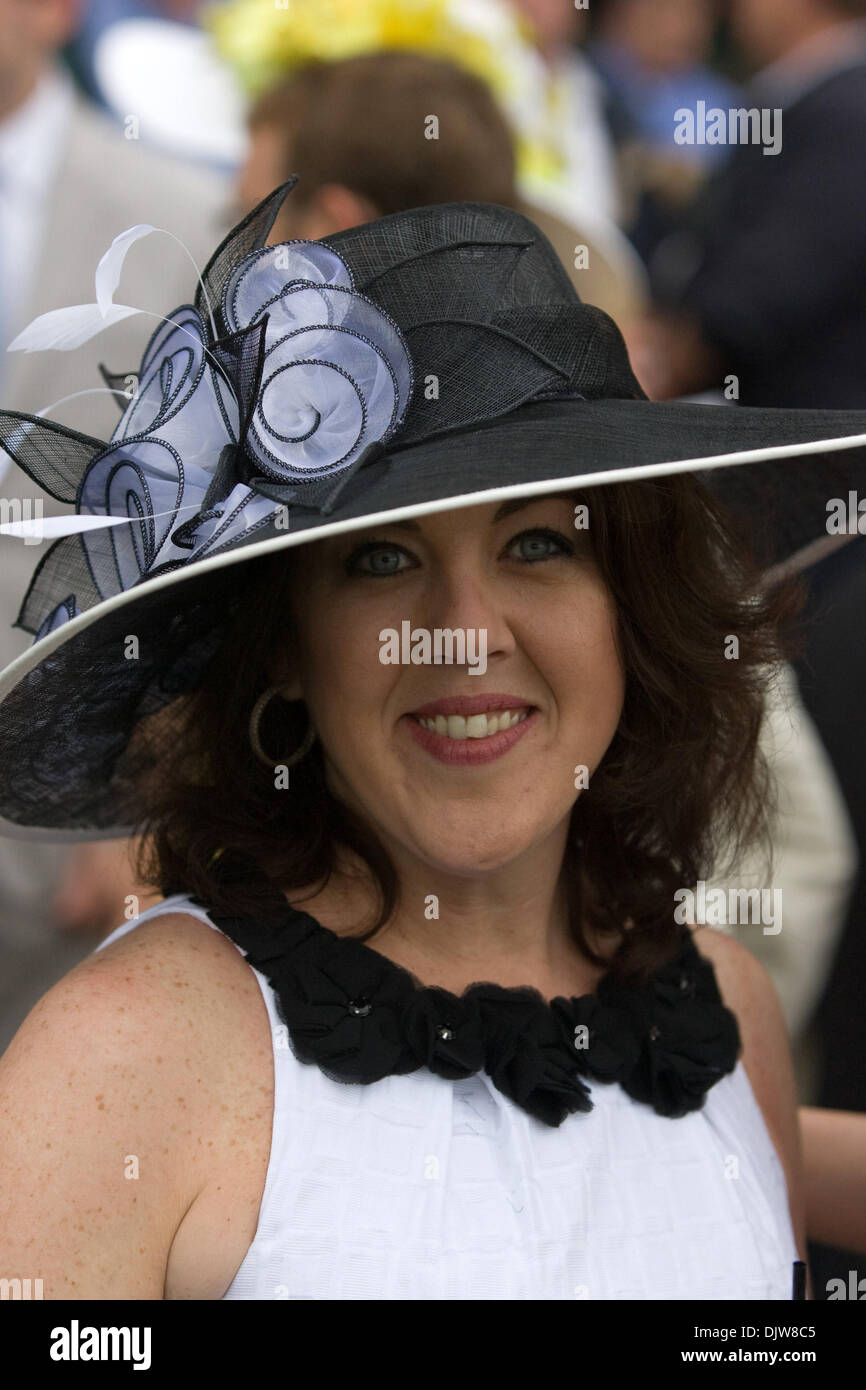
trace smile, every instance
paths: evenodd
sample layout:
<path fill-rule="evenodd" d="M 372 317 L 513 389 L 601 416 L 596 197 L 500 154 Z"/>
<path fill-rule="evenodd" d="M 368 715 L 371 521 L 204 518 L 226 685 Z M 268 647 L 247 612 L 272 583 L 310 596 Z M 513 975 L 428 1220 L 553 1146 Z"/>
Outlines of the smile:
<path fill-rule="evenodd" d="M 475 697 L 470 700 L 447 700 L 439 703 L 446 708 L 428 708 L 420 712 L 407 714 L 402 721 L 416 744 L 441 763 L 460 766 L 481 765 L 499 758 L 512 749 L 536 724 L 540 712 L 533 706 L 494 697 L 489 703 L 493 708 L 478 708 L 483 697 Z M 453 704 L 470 705 L 462 714 L 453 710 Z"/>
<path fill-rule="evenodd" d="M 509 728 L 526 719 L 530 711 L 527 707 L 520 710 L 505 710 L 500 712 L 475 714 L 467 717 L 459 715 L 438 715 L 418 720 L 422 727 L 434 733 L 458 740 L 486 738 L 501 731 Z"/>

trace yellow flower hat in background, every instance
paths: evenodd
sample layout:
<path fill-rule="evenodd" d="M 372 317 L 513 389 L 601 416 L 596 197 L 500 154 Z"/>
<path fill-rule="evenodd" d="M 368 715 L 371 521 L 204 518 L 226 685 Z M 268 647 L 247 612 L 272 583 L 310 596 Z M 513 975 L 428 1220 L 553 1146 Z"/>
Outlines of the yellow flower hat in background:
<path fill-rule="evenodd" d="M 473 31 L 460 18 L 460 7 L 451 0 L 290 0 L 285 8 L 270 0 L 229 0 L 205 6 L 201 16 L 203 26 L 212 34 L 218 52 L 231 64 L 249 96 L 256 96 L 295 69 L 312 60 L 337 61 L 366 52 L 387 49 L 409 49 L 449 59 L 477 73 L 504 98 L 510 85 L 507 69 L 487 36 Z M 516 20 L 505 28 L 521 29 Z"/>
<path fill-rule="evenodd" d="M 248 96 L 254 98 L 309 61 L 333 61 L 384 49 L 407 49 L 450 60 L 482 78 L 502 104 L 514 127 L 518 178 L 557 179 L 564 171 L 564 160 L 556 146 L 538 127 L 543 66 L 533 44 L 531 28 L 523 17 L 498 0 L 290 0 L 284 8 L 273 0 L 227 0 L 204 7 L 200 18 L 220 57 L 230 65 Z"/>

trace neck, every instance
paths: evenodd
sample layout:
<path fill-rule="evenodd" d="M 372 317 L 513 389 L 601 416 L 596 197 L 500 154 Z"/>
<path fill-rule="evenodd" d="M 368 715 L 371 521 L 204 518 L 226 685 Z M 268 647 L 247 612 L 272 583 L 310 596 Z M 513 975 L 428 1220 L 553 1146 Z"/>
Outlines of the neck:
<path fill-rule="evenodd" d="M 469 877 L 436 870 L 392 848 L 401 888 L 399 907 L 382 938 L 393 948 L 418 962 L 417 972 L 429 975 L 445 970 L 477 979 L 488 977 L 503 983 L 519 983 L 560 965 L 570 939 L 565 888 L 561 873 L 567 825 L 548 839 L 494 872 Z M 504 978 L 514 972 L 513 982 Z"/>
<path fill-rule="evenodd" d="M 0 76 L 0 122 L 4 121 L 15 114 L 35 93 L 37 86 L 44 74 L 44 69 L 25 69 L 21 71 L 5 72 Z"/>
<path fill-rule="evenodd" d="M 484 980 L 507 986 L 531 985 L 550 998 L 559 993 L 590 993 L 600 973 L 576 945 L 571 930 L 562 866 L 568 828 L 567 819 L 548 837 L 499 869 L 471 875 L 452 873 L 414 857 L 402 845 L 387 843 L 399 882 L 399 902 L 388 923 L 366 943 L 413 973 L 420 982 L 461 993 L 469 984 Z M 288 895 L 291 901 L 338 934 L 354 935 L 374 920 L 375 896 L 365 870 L 344 857 L 340 868 L 323 891 L 301 900 L 295 892 Z"/>

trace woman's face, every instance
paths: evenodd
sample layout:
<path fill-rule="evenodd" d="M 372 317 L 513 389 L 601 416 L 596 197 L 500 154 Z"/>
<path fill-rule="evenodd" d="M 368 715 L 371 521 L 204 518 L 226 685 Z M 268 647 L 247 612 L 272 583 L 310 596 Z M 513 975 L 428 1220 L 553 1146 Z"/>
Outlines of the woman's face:
<path fill-rule="evenodd" d="M 586 767 L 590 780 L 618 728 L 624 690 L 613 603 L 593 559 L 589 530 L 575 528 L 575 502 L 562 495 L 444 512 L 313 543 L 292 555 L 291 609 L 298 638 L 275 661 L 275 676 L 288 698 L 304 697 L 324 751 L 328 784 L 335 795 L 363 816 L 379 834 L 440 871 L 472 876 L 490 871 L 513 861 L 560 826 L 577 798 L 575 768 Z M 439 664 L 435 662 L 437 629 L 440 635 Z M 491 709 L 492 726 L 481 711 Z"/>

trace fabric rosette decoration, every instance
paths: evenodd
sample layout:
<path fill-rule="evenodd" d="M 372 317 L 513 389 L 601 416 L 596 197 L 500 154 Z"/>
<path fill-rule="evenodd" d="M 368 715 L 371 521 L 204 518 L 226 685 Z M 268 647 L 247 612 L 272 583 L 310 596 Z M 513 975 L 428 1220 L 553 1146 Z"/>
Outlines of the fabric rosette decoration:
<path fill-rule="evenodd" d="M 736 1016 L 724 1006 L 712 965 L 696 949 L 689 930 L 684 927 L 680 948 L 675 958 L 659 970 L 645 989 L 629 988 L 603 980 L 598 993 L 606 1009 L 616 1009 L 632 1020 L 633 1035 L 641 1043 L 638 1051 L 618 1077 L 625 1091 L 639 1102 L 652 1104 L 659 1114 L 675 1119 L 702 1107 L 707 1089 L 729 1071 L 740 1050 L 740 1036 Z"/>
<path fill-rule="evenodd" d="M 563 1031 L 560 1017 L 533 988 L 505 987 L 491 984 L 472 985 L 469 993 L 477 1002 L 481 1011 L 485 1038 L 486 1068 L 495 1086 L 504 1094 L 536 1118 L 549 1125 L 558 1126 L 567 1115 L 592 1110 L 591 1092 L 580 1076 L 577 1057 Z"/>
<path fill-rule="evenodd" d="M 159 574 L 255 537 L 282 507 L 300 505 L 324 512 L 373 445 L 382 446 L 403 419 L 412 391 L 413 369 L 401 330 L 381 308 L 355 289 L 351 269 L 326 244 L 300 240 L 266 248 L 262 242 L 293 179 L 235 229 L 217 250 L 201 278 L 195 305 L 183 305 L 161 322 L 145 350 L 135 390 L 108 444 L 18 412 L 0 412 L 0 442 L 48 493 L 75 504 L 78 516 L 52 522 L 61 538 L 44 557 L 22 608 L 23 623 L 41 638 L 83 611 L 75 591 L 45 614 L 38 614 L 39 573 L 79 569 L 82 548 L 91 585 L 90 602 L 107 599 Z M 53 311 L 30 324 L 11 347 L 29 350 L 78 346 L 100 328 L 133 310 L 113 303 Z M 132 229 L 115 240 L 116 256 L 109 268 L 116 286 L 123 254 L 144 229 Z M 130 378 L 103 372 L 112 389 Z"/>
<path fill-rule="evenodd" d="M 626 984 L 606 974 L 594 994 L 555 998 L 548 1003 L 534 988 L 475 982 L 458 995 L 440 987 L 420 985 L 413 975 L 362 941 L 335 933 L 287 902 L 284 895 L 246 854 L 230 851 L 220 856 L 220 871 L 246 883 L 255 878 L 271 901 L 266 914 L 260 916 L 231 916 L 210 910 L 212 920 L 234 940 L 274 987 L 294 1055 L 337 1081 L 366 1084 L 425 1068 L 446 1080 L 465 1079 L 483 1070 L 500 1092 L 539 1122 L 557 1128 L 569 1114 L 591 1112 L 594 1102 L 587 1082 L 620 1083 L 626 1093 L 668 1118 L 702 1108 L 706 1092 L 735 1067 L 741 1045 L 736 1018 L 723 1004 L 711 964 L 697 951 L 689 931 L 683 928 L 675 954 L 642 985 Z"/>

